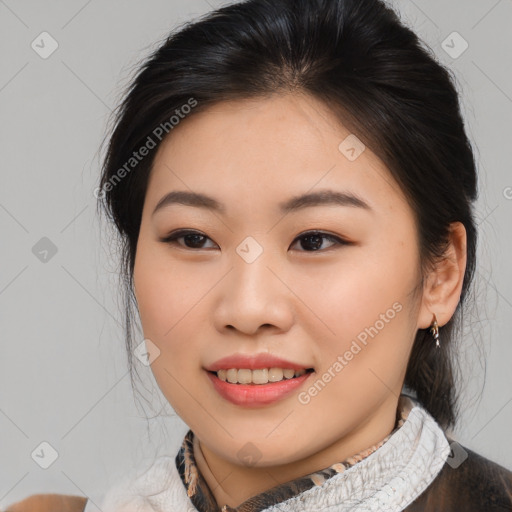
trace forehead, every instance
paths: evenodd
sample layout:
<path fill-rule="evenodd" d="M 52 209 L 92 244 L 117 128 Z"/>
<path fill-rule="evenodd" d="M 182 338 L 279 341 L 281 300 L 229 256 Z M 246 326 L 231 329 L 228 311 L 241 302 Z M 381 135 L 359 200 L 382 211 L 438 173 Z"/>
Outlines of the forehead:
<path fill-rule="evenodd" d="M 147 192 L 147 200 L 155 205 L 162 194 L 173 189 L 218 192 L 217 196 L 240 201 L 263 197 L 269 201 L 281 202 L 283 198 L 297 195 L 316 188 L 348 189 L 364 197 L 377 208 L 392 208 L 405 201 L 399 188 L 382 161 L 359 141 L 322 102 L 310 96 L 288 94 L 255 99 L 223 102 L 183 119 L 160 145 L 154 160 Z M 353 146 L 356 152 L 346 152 Z"/>

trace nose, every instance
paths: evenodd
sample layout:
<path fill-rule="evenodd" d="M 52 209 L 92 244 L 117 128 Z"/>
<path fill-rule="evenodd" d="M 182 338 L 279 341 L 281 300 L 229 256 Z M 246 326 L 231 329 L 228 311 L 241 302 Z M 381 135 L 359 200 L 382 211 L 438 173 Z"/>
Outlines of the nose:
<path fill-rule="evenodd" d="M 248 263 L 236 255 L 233 262 L 233 267 L 216 289 L 217 297 L 214 315 L 214 325 L 221 333 L 231 329 L 247 335 L 255 335 L 260 330 L 273 330 L 277 332 L 283 332 L 290 329 L 294 320 L 293 294 L 287 286 L 285 277 L 268 259 L 263 254 L 255 261 Z"/>

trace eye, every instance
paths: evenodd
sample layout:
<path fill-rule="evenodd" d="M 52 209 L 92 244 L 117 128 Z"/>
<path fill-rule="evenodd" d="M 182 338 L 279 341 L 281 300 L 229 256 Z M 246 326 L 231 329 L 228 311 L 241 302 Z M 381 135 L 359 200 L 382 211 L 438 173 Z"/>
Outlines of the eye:
<path fill-rule="evenodd" d="M 185 248 L 196 249 L 205 249 L 204 244 L 205 240 L 211 240 L 206 236 L 199 232 L 191 230 L 179 230 L 179 231 L 172 233 L 168 236 L 159 240 L 162 242 L 170 244 L 176 244 L 178 239 L 184 239 L 185 242 Z M 178 245 L 184 245 L 178 243 Z M 186 245 L 187 243 L 191 245 Z"/>
<path fill-rule="evenodd" d="M 308 248 L 304 251 L 298 252 L 322 252 L 318 249 L 326 249 L 322 245 L 325 240 L 332 242 L 332 245 L 326 248 L 329 249 L 336 245 L 349 245 L 351 243 L 339 237 L 319 231 L 309 231 L 298 236 L 294 241 L 291 247 L 299 241 L 302 248 Z M 206 240 L 212 240 L 205 235 L 197 231 L 191 230 L 179 230 L 166 237 L 160 239 L 161 242 L 169 244 L 176 244 L 189 249 L 209 249 L 205 245 Z M 177 241 L 183 238 L 183 244 Z"/>
<path fill-rule="evenodd" d="M 294 242 L 294 244 L 296 240 L 297 242 L 301 241 L 301 247 L 303 248 L 308 247 L 314 250 L 307 250 L 302 252 L 323 252 L 318 250 L 318 249 L 322 247 L 324 240 L 328 240 L 334 243 L 326 249 L 329 249 L 335 245 L 350 245 L 350 243 L 337 236 L 326 233 L 319 231 L 311 231 L 302 234 L 297 237 Z"/>

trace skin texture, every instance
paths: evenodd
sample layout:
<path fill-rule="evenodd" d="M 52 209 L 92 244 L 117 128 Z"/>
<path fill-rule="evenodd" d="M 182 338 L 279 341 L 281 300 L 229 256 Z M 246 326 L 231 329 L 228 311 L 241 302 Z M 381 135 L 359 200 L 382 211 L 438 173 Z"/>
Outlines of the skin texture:
<path fill-rule="evenodd" d="M 352 162 L 337 147 L 351 133 L 314 97 L 295 93 L 250 100 L 225 102 L 187 117 L 170 134 L 157 151 L 146 195 L 134 269 L 134 285 L 144 335 L 161 350 L 151 367 L 159 387 L 176 412 L 194 432 L 205 461 L 197 462 L 219 505 L 237 506 L 248 498 L 284 482 L 339 462 L 380 441 L 393 430 L 397 405 L 416 331 L 430 326 L 434 312 L 441 327 L 451 318 L 459 301 L 466 261 L 465 229 L 461 223 L 454 223 L 448 255 L 420 286 L 418 242 L 414 216 L 401 191 L 382 162 L 367 148 Z M 252 354 L 267 352 L 316 369 L 307 381 L 314 384 L 344 354 L 365 328 L 377 325 L 378 331 L 326 385 L 306 404 L 298 400 L 305 386 L 279 402 L 256 408 L 237 407 L 216 393 L 203 367 L 234 353 Z M 326 189 L 351 192 L 367 202 L 373 211 L 347 206 L 325 205 L 306 208 L 283 215 L 277 205 L 295 195 Z M 206 193 L 225 205 L 225 213 L 179 204 L 168 205 L 151 215 L 160 198 L 174 189 Z M 235 250 L 248 235 L 255 239 L 264 252 L 249 264 Z M 207 237 L 165 243 L 160 240 L 178 229 L 192 229 Z M 344 246 L 324 237 L 312 242 L 298 236 L 311 229 L 352 242 Z M 237 453 L 250 441 L 257 448 L 258 462 L 247 466 Z"/>

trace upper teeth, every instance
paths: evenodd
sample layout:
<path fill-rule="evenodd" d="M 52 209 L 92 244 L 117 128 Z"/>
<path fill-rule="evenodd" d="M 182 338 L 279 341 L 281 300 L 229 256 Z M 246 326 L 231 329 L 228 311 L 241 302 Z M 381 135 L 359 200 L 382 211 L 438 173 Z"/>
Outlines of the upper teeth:
<path fill-rule="evenodd" d="M 250 369 L 237 369 L 233 368 L 228 370 L 222 369 L 217 371 L 217 375 L 219 379 L 232 383 L 249 384 L 265 384 L 269 382 L 277 382 L 283 380 L 283 378 L 289 379 L 303 375 L 306 371 L 305 369 L 297 370 L 292 369 L 270 368 L 252 370 Z"/>

